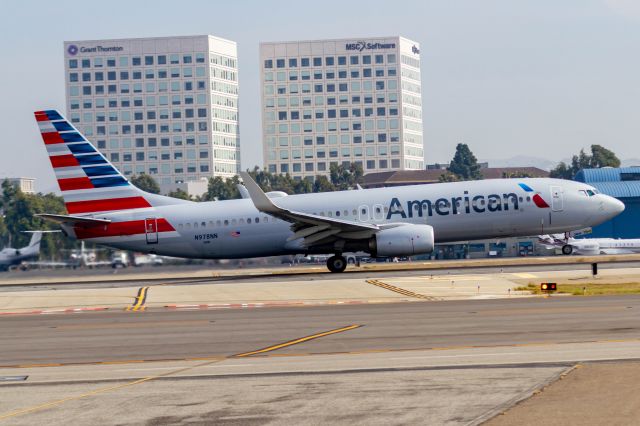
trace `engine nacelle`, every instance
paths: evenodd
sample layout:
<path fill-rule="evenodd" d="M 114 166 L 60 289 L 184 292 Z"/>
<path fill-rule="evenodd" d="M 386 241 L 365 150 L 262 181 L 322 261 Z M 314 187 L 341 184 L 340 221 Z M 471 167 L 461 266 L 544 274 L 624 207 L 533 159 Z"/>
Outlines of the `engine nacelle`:
<path fill-rule="evenodd" d="M 422 225 L 406 224 L 380 231 L 373 236 L 369 242 L 370 251 L 373 256 L 380 257 L 407 256 L 430 253 L 434 250 L 434 234 L 433 227 L 428 225 Z"/>
<path fill-rule="evenodd" d="M 600 246 L 597 242 L 593 242 L 588 240 L 582 241 L 575 241 L 570 243 L 574 250 L 573 250 L 576 254 L 589 255 L 596 255 L 600 254 Z"/>

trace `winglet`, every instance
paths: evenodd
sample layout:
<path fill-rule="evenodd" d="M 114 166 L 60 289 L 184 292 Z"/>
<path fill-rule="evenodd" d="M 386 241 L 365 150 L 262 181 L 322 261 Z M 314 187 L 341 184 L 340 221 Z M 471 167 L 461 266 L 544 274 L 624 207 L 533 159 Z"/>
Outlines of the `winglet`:
<path fill-rule="evenodd" d="M 239 183 L 236 186 L 243 200 L 244 199 L 250 198 L 249 192 L 247 190 L 245 186 Z"/>
<path fill-rule="evenodd" d="M 282 209 L 275 205 L 268 197 L 251 177 L 248 172 L 239 172 L 239 173 L 254 205 L 259 211 L 266 213 L 277 213 L 282 211 Z"/>

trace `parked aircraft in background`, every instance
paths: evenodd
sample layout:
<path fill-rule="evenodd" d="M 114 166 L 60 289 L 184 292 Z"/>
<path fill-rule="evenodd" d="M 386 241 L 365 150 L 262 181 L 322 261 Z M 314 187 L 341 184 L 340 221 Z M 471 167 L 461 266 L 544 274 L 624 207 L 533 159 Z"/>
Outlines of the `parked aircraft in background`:
<path fill-rule="evenodd" d="M 539 242 L 548 247 L 556 247 L 561 248 L 563 254 L 568 255 L 572 254 L 585 255 L 612 254 L 619 254 L 640 253 L 640 239 L 623 239 L 601 238 L 590 238 L 578 239 L 570 237 L 568 238 L 561 234 L 555 234 L 553 235 L 543 235 L 539 236 Z"/>
<path fill-rule="evenodd" d="M 5 271 L 14 266 L 19 265 L 23 262 L 38 258 L 40 251 L 40 247 L 43 231 L 33 231 L 31 239 L 27 246 L 20 248 L 16 248 L 6 247 L 0 251 L 0 270 Z"/>
<path fill-rule="evenodd" d="M 251 198 L 200 203 L 147 193 L 133 186 L 73 125 L 54 110 L 36 111 L 35 115 L 69 215 L 43 214 L 39 217 L 59 223 L 64 233 L 70 237 L 128 250 L 180 257 L 205 258 L 239 258 L 295 254 L 331 254 L 326 263 L 331 272 L 343 272 L 346 266 L 345 252 L 366 252 L 374 256 L 393 257 L 408 256 L 432 252 L 435 243 L 498 237 L 523 236 L 560 232 L 594 226 L 615 216 L 624 210 L 624 204 L 583 183 L 553 179 L 499 179 L 270 197 L 261 190 L 248 173 L 240 173 Z"/>
<path fill-rule="evenodd" d="M 66 262 L 67 266 L 78 267 L 88 267 L 90 268 L 104 266 L 110 266 L 112 262 L 106 261 L 101 261 L 97 260 L 100 249 L 87 249 L 85 245 L 85 241 L 81 241 L 80 249 L 76 249 L 72 250 L 69 256 L 69 260 Z"/>

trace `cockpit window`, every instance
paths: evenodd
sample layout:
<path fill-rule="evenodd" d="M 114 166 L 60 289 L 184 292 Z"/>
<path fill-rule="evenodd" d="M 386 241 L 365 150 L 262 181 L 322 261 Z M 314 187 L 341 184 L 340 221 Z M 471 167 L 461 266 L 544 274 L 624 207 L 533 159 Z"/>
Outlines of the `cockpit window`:
<path fill-rule="evenodd" d="M 588 197 L 587 192 L 586 190 L 579 190 L 580 195 L 584 196 L 586 197 L 587 195 Z"/>
<path fill-rule="evenodd" d="M 595 194 L 593 190 L 587 190 L 587 194 L 590 196 L 594 196 Z"/>

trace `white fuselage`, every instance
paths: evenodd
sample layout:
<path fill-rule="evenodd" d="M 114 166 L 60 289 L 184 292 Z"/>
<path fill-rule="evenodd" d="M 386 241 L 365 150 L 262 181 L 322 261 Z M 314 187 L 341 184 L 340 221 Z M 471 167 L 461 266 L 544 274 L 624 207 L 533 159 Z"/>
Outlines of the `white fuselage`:
<path fill-rule="evenodd" d="M 601 238 L 586 238 L 584 239 L 570 239 L 567 243 L 572 246 L 575 254 L 589 255 L 608 254 L 623 254 L 636 253 L 640 252 L 640 239 L 623 239 Z"/>
<path fill-rule="evenodd" d="M 621 211 L 617 200 L 602 194 L 587 197 L 578 190 L 588 185 L 576 182 L 552 179 L 498 179 L 492 180 L 447 183 L 297 195 L 273 198 L 273 202 L 282 208 L 353 222 L 377 224 L 398 223 L 425 224 L 433 226 L 436 243 L 502 237 L 524 236 L 563 232 L 594 226 L 611 218 Z M 115 224 L 145 222 L 145 233 L 132 234 L 112 228 L 109 232 L 79 233 L 67 226 L 66 232 L 79 238 L 119 248 L 179 257 L 210 258 L 233 258 L 267 256 L 300 253 L 331 253 L 330 249 L 322 247 L 305 248 L 299 240 L 287 241 L 293 233 L 289 223 L 258 211 L 250 199 L 168 205 L 117 212 L 92 214 L 91 217 L 110 220 Z M 540 207 L 534 200 L 535 194 L 542 198 L 548 207 Z M 528 192 L 522 188 L 520 182 L 525 182 L 534 192 Z"/>

